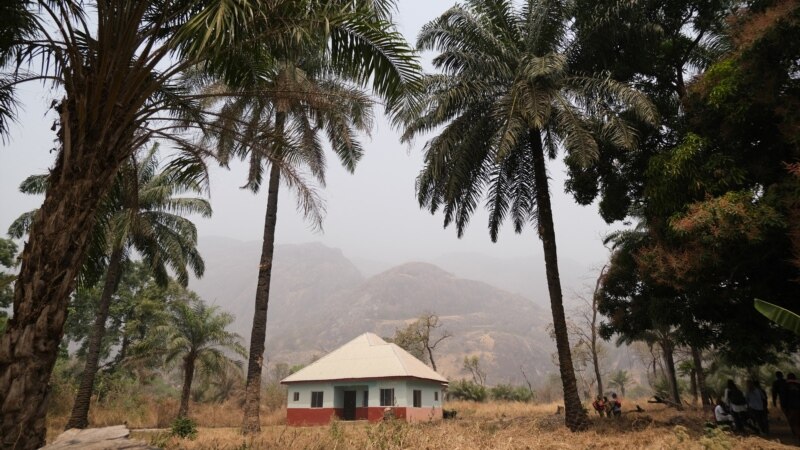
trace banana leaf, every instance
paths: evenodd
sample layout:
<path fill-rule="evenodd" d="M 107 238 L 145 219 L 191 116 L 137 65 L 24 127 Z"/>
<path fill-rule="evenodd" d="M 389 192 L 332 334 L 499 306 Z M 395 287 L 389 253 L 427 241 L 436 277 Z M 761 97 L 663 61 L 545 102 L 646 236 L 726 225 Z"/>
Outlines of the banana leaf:
<path fill-rule="evenodd" d="M 781 307 L 759 299 L 755 299 L 754 305 L 757 311 L 758 311 L 770 320 L 783 327 L 790 330 L 800 336 L 800 315 Z"/>

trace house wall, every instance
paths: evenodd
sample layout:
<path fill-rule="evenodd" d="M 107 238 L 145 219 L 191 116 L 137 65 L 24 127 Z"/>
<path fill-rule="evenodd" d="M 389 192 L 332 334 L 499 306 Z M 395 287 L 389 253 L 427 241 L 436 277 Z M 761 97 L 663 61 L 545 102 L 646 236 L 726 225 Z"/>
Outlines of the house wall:
<path fill-rule="evenodd" d="M 395 389 L 395 404 L 392 408 L 395 417 L 413 422 L 442 419 L 443 387 L 438 383 L 412 379 L 380 379 L 378 380 L 367 380 L 336 382 L 296 383 L 288 385 L 287 417 L 287 425 L 325 425 L 335 418 L 343 418 L 344 390 L 353 390 L 357 392 L 355 418 L 359 420 L 379 421 L 383 419 L 386 406 L 380 406 L 380 389 Z M 311 408 L 311 394 L 314 390 L 323 392 L 323 408 Z M 420 408 L 413 408 L 413 390 L 420 390 L 422 403 Z M 368 391 L 368 407 L 363 407 L 363 391 Z M 299 401 L 294 401 L 294 392 L 299 392 Z M 440 393 L 436 401 L 434 391 Z"/>

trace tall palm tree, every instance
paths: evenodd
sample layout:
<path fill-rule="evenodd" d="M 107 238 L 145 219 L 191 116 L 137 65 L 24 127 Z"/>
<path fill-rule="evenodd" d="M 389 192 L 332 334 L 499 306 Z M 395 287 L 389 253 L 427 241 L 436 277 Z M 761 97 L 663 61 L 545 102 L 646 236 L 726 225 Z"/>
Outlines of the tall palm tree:
<path fill-rule="evenodd" d="M 261 187 L 264 166 L 269 167 L 269 179 L 266 214 L 250 345 L 245 394 L 243 429 L 246 433 L 260 430 L 260 400 L 269 298 L 277 216 L 277 204 L 281 178 L 297 192 L 298 207 L 315 226 L 321 226 L 323 207 L 314 189 L 302 175 L 303 171 L 309 171 L 319 184 L 324 185 L 325 159 L 320 134 L 324 136 L 342 163 L 349 171 L 353 171 L 363 152 L 355 132 L 369 132 L 372 122 L 372 101 L 367 94 L 329 75 L 330 63 L 318 55 L 301 53 L 302 58 L 287 52 L 284 58 L 275 64 L 269 77 L 259 80 L 255 86 L 258 91 L 275 93 L 262 96 L 242 96 L 224 105 L 219 113 L 223 120 L 235 120 L 242 124 L 241 134 L 255 137 L 247 144 L 239 144 L 223 136 L 218 137 L 220 159 L 226 161 L 232 156 L 249 159 L 250 169 L 246 187 L 255 192 Z M 221 129 L 230 129 L 236 126 L 222 126 Z"/>
<path fill-rule="evenodd" d="M 223 373 L 227 365 L 233 362 L 225 351 L 230 351 L 237 355 L 244 357 L 247 353 L 241 342 L 241 337 L 237 334 L 225 330 L 234 320 L 232 315 L 218 311 L 218 307 L 207 305 L 191 291 L 184 291 L 185 298 L 170 302 L 169 307 L 170 315 L 167 323 L 156 328 L 153 332 L 139 347 L 137 351 L 155 352 L 163 356 L 165 363 L 170 364 L 176 361 L 180 361 L 183 379 L 180 407 L 178 417 L 188 417 L 191 389 L 196 369 L 210 374 Z"/>
<path fill-rule="evenodd" d="M 44 444 L 49 379 L 57 354 L 66 316 L 68 300 L 85 259 L 97 211 L 121 164 L 143 143 L 154 138 L 171 141 L 180 148 L 193 149 L 192 143 L 182 131 L 208 125 L 200 100 L 204 98 L 182 88 L 179 83 L 186 69 L 193 67 L 223 76 L 229 83 L 239 78 L 238 54 L 267 54 L 281 42 L 325 39 L 330 56 L 358 72 L 360 81 L 370 81 L 389 105 L 395 105 L 418 67 L 413 53 L 388 21 L 371 19 L 385 2 L 319 2 L 315 0 L 239 1 L 123 1 L 32 0 L 13 3 L 25 9 L 25 21 L 16 26 L 9 48 L 2 48 L 0 76 L 0 132 L 6 130 L 14 108 L 14 88 L 25 81 L 46 81 L 63 90 L 63 97 L 54 103 L 58 141 L 55 161 L 42 206 L 36 214 L 15 285 L 13 315 L 0 339 L 0 436 L 0 446 L 31 450 Z"/>
<path fill-rule="evenodd" d="M 167 272 L 169 267 L 175 273 L 178 281 L 184 288 L 188 283 L 188 268 L 199 278 L 204 273 L 204 262 L 197 250 L 197 234 L 195 225 L 182 215 L 197 214 L 208 218 L 211 214 L 211 206 L 206 199 L 176 196 L 186 193 L 200 193 L 201 186 L 179 182 L 169 171 L 159 172 L 155 146 L 141 161 L 132 160 L 122 168 L 101 213 L 108 216 L 100 220 L 106 224 L 107 241 L 110 245 L 109 260 L 97 313 L 89 339 L 85 365 L 67 428 L 85 428 L 88 424 L 88 412 L 108 317 L 110 303 L 118 285 L 123 265 L 132 249 L 139 253 L 159 284 L 165 285 L 169 279 Z"/>
<path fill-rule="evenodd" d="M 204 273 L 204 263 L 196 248 L 197 234 L 195 225 L 182 215 L 195 213 L 208 218 L 213 210 L 206 199 L 179 196 L 188 193 L 201 193 L 203 186 L 191 178 L 177 177 L 170 169 L 159 171 L 158 146 L 154 145 L 138 159 L 134 156 L 121 168 L 111 189 L 101 207 L 95 228 L 94 246 L 90 253 L 84 273 L 97 269 L 90 264 L 105 258 L 105 277 L 88 343 L 85 365 L 67 428 L 84 428 L 88 426 L 88 413 L 112 299 L 117 289 L 125 265 L 132 250 L 143 256 L 144 263 L 159 284 L 165 286 L 169 281 L 168 270 L 172 269 L 181 285 L 187 286 L 189 277 L 189 269 L 198 277 Z M 42 194 L 47 184 L 47 176 L 31 176 L 22 184 L 23 192 L 35 194 Z M 35 211 L 22 215 L 8 230 L 13 237 L 20 238 L 28 229 Z"/>
<path fill-rule="evenodd" d="M 468 0 L 464 6 L 457 5 L 424 26 L 418 38 L 418 49 L 439 51 L 433 62 L 442 73 L 425 77 L 425 98 L 409 114 L 404 140 L 444 127 L 425 147 L 425 166 L 417 179 L 418 201 L 432 212 L 443 209 L 445 226 L 455 222 L 459 237 L 486 192 L 490 236 L 494 242 L 504 218 L 510 217 L 518 233 L 530 222 L 536 225 L 542 243 L 564 396 L 566 425 L 573 431 L 585 429 L 587 422 L 577 391 L 563 306 L 546 162 L 564 148 L 568 157 L 587 162 L 597 156 L 599 139 L 624 147 L 631 147 L 635 139 L 634 129 L 623 117 L 623 112 L 641 120 L 655 123 L 655 110 L 643 95 L 606 77 L 572 73 L 564 53 L 569 43 L 568 22 L 570 12 L 566 1 L 526 0 L 518 10 L 510 0 Z"/>

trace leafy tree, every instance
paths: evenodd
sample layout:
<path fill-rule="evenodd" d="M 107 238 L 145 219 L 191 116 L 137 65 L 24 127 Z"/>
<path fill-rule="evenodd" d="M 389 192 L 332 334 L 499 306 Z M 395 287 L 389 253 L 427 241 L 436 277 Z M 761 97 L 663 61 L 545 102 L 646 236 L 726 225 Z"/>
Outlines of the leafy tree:
<path fill-rule="evenodd" d="M 597 157 L 600 141 L 627 148 L 634 146 L 636 135 L 629 121 L 624 119 L 620 111 L 650 123 L 655 122 L 655 109 L 642 94 L 605 76 L 593 76 L 575 72 L 563 50 L 569 45 L 568 25 L 571 12 L 566 2 L 525 1 L 518 11 L 509 0 L 471 0 L 464 6 L 457 5 L 423 27 L 417 43 L 421 50 L 439 50 L 433 64 L 444 73 L 425 77 L 425 96 L 409 118 L 404 139 L 443 128 L 425 147 L 425 167 L 417 178 L 418 201 L 432 212 L 443 209 L 445 226 L 454 222 L 460 237 L 486 191 L 490 236 L 494 241 L 505 218 L 510 217 L 518 233 L 527 223 L 534 223 L 542 242 L 565 399 L 566 423 L 571 430 L 584 430 L 588 423 L 578 395 L 572 363 L 558 271 L 556 245 L 546 166 L 546 159 L 555 157 L 562 147 L 570 159 L 587 163 Z"/>
<path fill-rule="evenodd" d="M 797 61 L 800 49 L 793 41 L 787 44 L 789 33 L 797 32 L 796 7 L 765 2 L 727 18 L 730 46 L 688 86 L 682 101 L 684 128 L 647 160 L 647 169 L 640 174 L 645 186 L 640 197 L 640 232 L 625 257 L 620 253 L 612 257 L 617 279 L 629 278 L 615 287 L 611 285 L 604 310 L 612 327 L 625 323 L 630 332 L 671 328 L 678 342 L 690 346 L 700 389 L 704 388 L 701 352 L 710 346 L 727 364 L 742 367 L 777 362 L 779 354 L 796 348 L 797 339 L 752 312 L 753 297 L 785 299 L 797 292 L 796 267 L 791 262 L 796 251 L 793 240 L 798 185 L 790 164 L 797 158 L 796 136 L 787 130 L 800 122 L 800 118 L 785 107 L 798 104 Z"/>
<path fill-rule="evenodd" d="M 481 368 L 480 363 L 480 358 L 476 355 L 471 356 L 465 356 L 463 361 L 462 370 L 469 373 L 472 377 L 472 381 L 477 384 L 481 386 L 485 386 L 486 382 L 486 372 Z"/>
<path fill-rule="evenodd" d="M 628 372 L 624 370 L 617 370 L 611 377 L 609 381 L 610 386 L 614 387 L 620 390 L 621 395 L 625 397 L 625 388 L 631 384 L 632 380 Z"/>
<path fill-rule="evenodd" d="M 438 315 L 427 313 L 421 316 L 415 321 L 403 328 L 396 329 L 394 336 L 387 340 L 398 345 L 422 361 L 430 363 L 435 372 L 437 369 L 433 353 L 436 347 L 443 341 L 453 335 L 445 329 L 439 336 L 433 336 L 432 332 L 443 326 Z"/>
<path fill-rule="evenodd" d="M 4 310 L 9 307 L 13 299 L 13 283 L 16 276 L 4 272 L 0 272 L 0 334 L 4 331 L 8 313 Z M 0 238 L 0 265 L 9 268 L 14 267 L 17 251 L 17 246 L 12 240 Z"/>
<path fill-rule="evenodd" d="M 230 314 L 219 312 L 217 306 L 208 306 L 191 291 L 185 291 L 181 299 L 169 303 L 169 323 L 157 327 L 139 346 L 137 350 L 140 354 L 147 352 L 155 352 L 163 356 L 165 363 L 170 364 L 179 360 L 184 379 L 178 418 L 188 417 L 190 396 L 195 370 L 209 374 L 221 374 L 232 361 L 225 351 L 231 351 L 235 354 L 244 357 L 248 353 L 241 343 L 241 337 L 225 329 L 235 320 Z"/>
<path fill-rule="evenodd" d="M 377 93 L 394 101 L 402 90 L 408 65 L 393 59 L 389 47 L 400 39 L 386 20 L 369 20 L 375 10 L 386 11 L 386 2 L 328 2 L 281 0 L 275 2 L 239 1 L 235 2 L 201 1 L 81 2 L 70 0 L 58 2 L 38 1 L 12 2 L 13 16 L 2 15 L 12 28 L 3 28 L 2 68 L 0 75 L 0 130 L 5 131 L 14 109 L 14 88 L 24 81 L 44 81 L 64 90 L 64 96 L 54 103 L 57 137 L 56 158 L 42 207 L 33 219 L 32 233 L 22 255 L 11 321 L 0 340 L 0 396 L 7 400 L 0 407 L 0 437 L 3 445 L 26 449 L 44 445 L 47 385 L 56 357 L 70 295 L 86 255 L 98 207 L 112 185 L 117 169 L 141 144 L 154 138 L 171 142 L 189 153 L 175 165 L 196 162 L 203 153 L 182 131 L 209 127 L 200 96 L 184 83 L 183 72 L 191 68 L 223 77 L 229 84 L 246 77 L 252 67 L 241 63 L 254 55 L 264 55 L 286 42 L 311 41 L 327 50 L 329 55 L 358 74 L 359 82 L 371 80 Z M 406 62 L 414 58 L 409 50 L 402 55 Z"/>

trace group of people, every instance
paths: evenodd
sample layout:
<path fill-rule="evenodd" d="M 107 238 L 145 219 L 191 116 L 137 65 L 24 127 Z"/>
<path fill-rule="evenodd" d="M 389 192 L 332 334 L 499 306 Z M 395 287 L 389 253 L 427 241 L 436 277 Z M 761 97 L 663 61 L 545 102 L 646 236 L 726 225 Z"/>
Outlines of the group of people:
<path fill-rule="evenodd" d="M 612 393 L 610 401 L 607 396 L 602 397 L 598 395 L 592 405 L 595 411 L 602 417 L 617 417 L 621 416 L 621 410 L 622 406 L 621 402 L 618 398 L 616 393 Z"/>
<path fill-rule="evenodd" d="M 742 392 L 733 380 L 728 380 L 724 395 L 717 403 L 714 412 L 717 424 L 730 426 L 733 430 L 742 431 L 749 429 L 757 433 L 769 433 L 768 407 L 769 403 L 766 391 L 759 384 L 757 380 L 752 379 L 747 382 L 747 392 Z M 800 440 L 800 383 L 794 373 L 788 374 L 785 380 L 782 371 L 777 371 L 771 390 L 772 406 L 777 407 L 779 405 L 789 424 L 793 435 Z"/>

